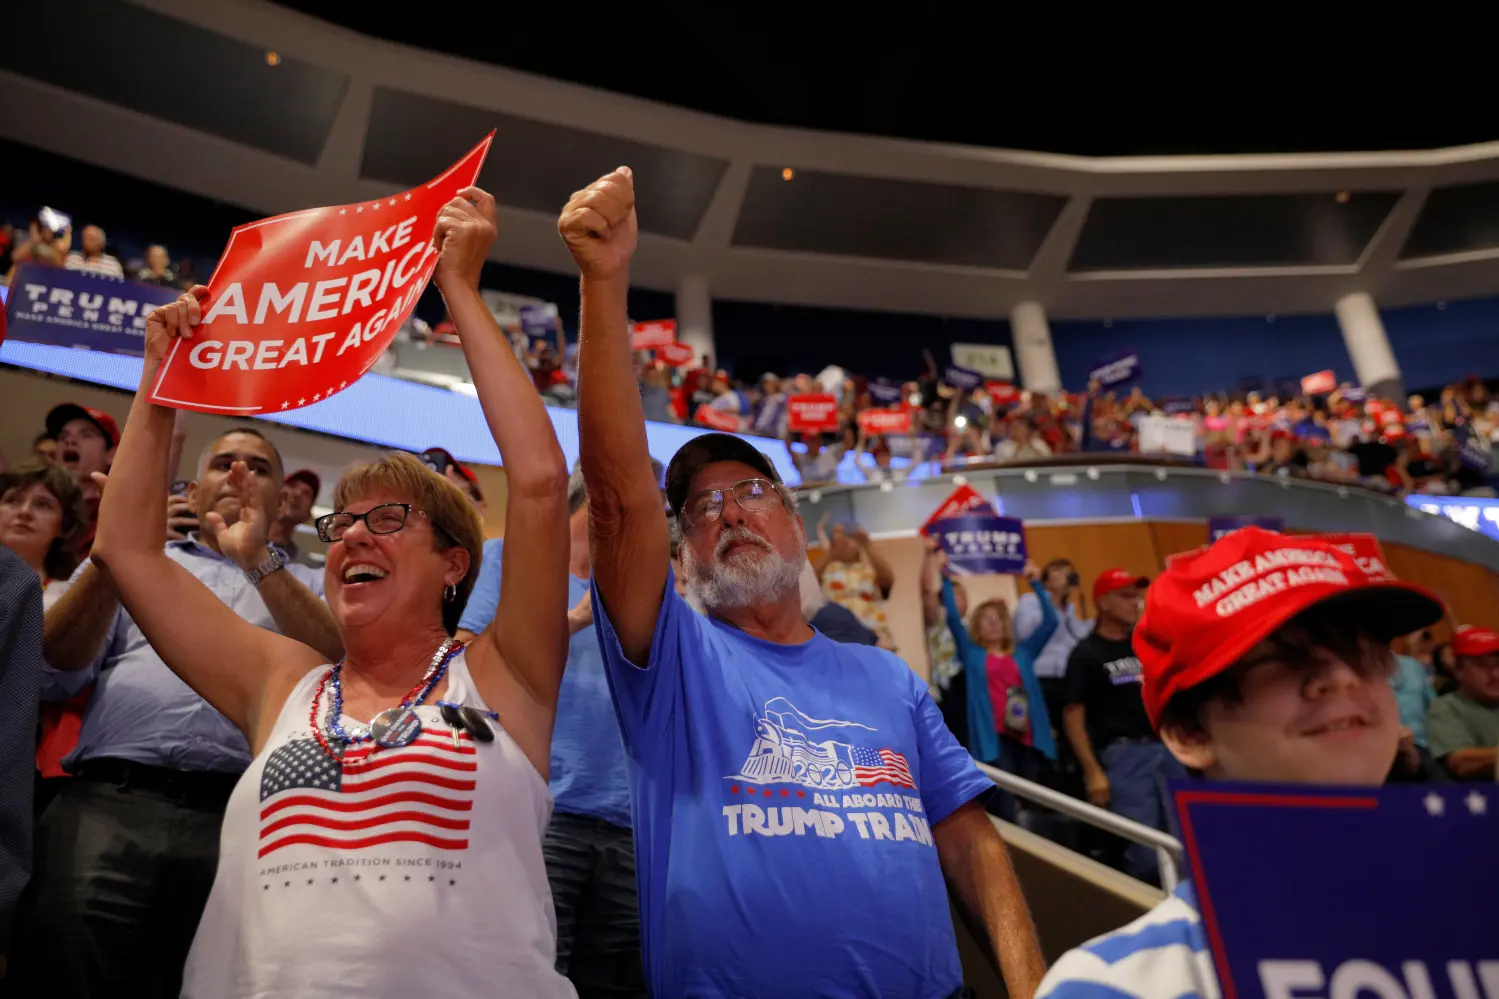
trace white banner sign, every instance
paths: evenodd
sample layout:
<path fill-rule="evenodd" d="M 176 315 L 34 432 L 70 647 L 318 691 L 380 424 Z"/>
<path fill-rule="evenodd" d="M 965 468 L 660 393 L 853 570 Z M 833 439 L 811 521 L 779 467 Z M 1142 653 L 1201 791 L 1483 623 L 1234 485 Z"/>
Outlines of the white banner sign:
<path fill-rule="evenodd" d="M 1004 346 L 983 344 L 953 343 L 950 349 L 952 363 L 959 367 L 977 371 L 989 378 L 997 380 L 1010 381 L 1015 377 L 1010 350 Z"/>
<path fill-rule="evenodd" d="M 1138 429 L 1140 453 L 1164 453 L 1191 456 L 1196 454 L 1196 428 L 1191 421 L 1174 419 L 1166 416 L 1151 415 L 1141 420 Z"/>

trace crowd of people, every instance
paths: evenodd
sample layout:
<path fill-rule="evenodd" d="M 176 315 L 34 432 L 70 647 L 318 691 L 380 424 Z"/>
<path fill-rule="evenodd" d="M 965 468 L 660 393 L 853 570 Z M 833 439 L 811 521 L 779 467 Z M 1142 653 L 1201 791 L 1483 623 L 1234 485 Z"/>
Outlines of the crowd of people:
<path fill-rule="evenodd" d="M 753 381 L 714 366 L 706 355 L 687 365 L 668 364 L 655 350 L 635 351 L 633 362 L 646 419 L 781 439 L 788 444 L 804 483 L 836 482 L 847 458 L 868 481 L 900 480 L 923 471 L 948 471 L 976 464 L 1033 462 L 1071 453 L 1135 454 L 1160 448 L 1141 428 L 1151 418 L 1191 423 L 1192 445 L 1171 454 L 1210 469 L 1310 479 L 1398 494 L 1493 496 L 1496 482 L 1493 445 L 1499 442 L 1499 399 L 1477 375 L 1443 388 L 1435 400 L 1413 394 L 1402 400 L 1374 398 L 1348 383 L 1316 396 L 1283 384 L 1274 391 L 1248 389 L 1191 397 L 1149 398 L 1138 386 L 1089 384 L 1083 392 L 1031 393 L 999 380 L 968 388 L 952 386 L 931 350 L 923 351 L 924 372 L 915 380 L 899 381 L 831 364 L 815 375 L 765 373 Z M 108 252 L 104 230 L 94 224 L 82 228 L 79 248 L 72 248 L 72 228 L 54 233 L 40 214 L 24 230 L 7 228 L 0 240 L 0 273 L 24 262 L 51 264 L 173 288 L 192 286 L 197 266 L 192 259 L 172 261 L 165 247 L 153 243 L 125 262 Z M 501 327 L 537 392 L 551 405 L 576 407 L 580 347 L 559 318 L 547 336 L 531 336 L 514 320 Z M 804 432 L 793 429 L 789 401 L 800 396 L 833 396 L 839 422 L 835 430 Z M 433 327 L 413 316 L 398 336 L 396 347 L 414 341 L 459 345 L 452 315 Z M 865 419 L 865 413 L 907 413 L 906 430 L 894 434 Z"/>
<path fill-rule="evenodd" d="M 889 651 L 880 611 L 894 574 L 864 533 L 820 524 L 813 553 L 792 492 L 763 453 L 734 434 L 697 435 L 661 470 L 646 451 L 652 393 L 643 390 L 625 308 L 636 235 L 632 173 L 623 167 L 574 194 L 558 223 L 581 277 L 582 319 L 575 365 L 581 465 L 568 470 L 531 370 L 478 294 L 481 268 L 496 234 L 493 197 L 472 187 L 438 216 L 436 277 L 508 477 L 504 541 L 484 541 L 477 481 L 444 451 L 387 454 L 344 472 L 315 528 L 329 552 L 321 573 L 303 566 L 290 542 L 319 489 L 252 426 L 223 433 L 197 457 L 194 481 L 176 495 L 182 420 L 147 394 L 167 349 L 200 322 L 207 289 L 197 285 L 148 318 L 141 384 L 123 432 L 106 413 L 69 403 L 50 413 L 38 452 L 0 481 L 0 639 L 7 742 L 42 774 L 34 835 L 26 813 L 0 825 L 0 909 L 16 911 L 8 977 L 25 995 L 252 996 L 964 996 L 950 898 L 1013 996 L 1218 995 L 1190 882 L 1134 925 L 1045 965 L 1025 895 L 990 813 L 1034 824 L 1046 816 L 999 794 L 974 760 L 1061 787 L 1149 826 L 1165 825 L 1159 776 L 1375 786 L 1391 779 L 1493 780 L 1499 732 L 1499 634 L 1460 628 L 1440 698 L 1432 673 L 1445 661 L 1425 636 L 1444 611 L 1431 593 L 1367 572 L 1341 548 L 1249 527 L 1175 561 L 1154 581 L 1114 569 L 1091 581 L 1093 617 L 1080 613 L 1078 572 L 1065 560 L 1027 569 L 1022 599 L 973 606 L 934 547 L 922 567 L 931 684 Z M 944 420 L 946 455 L 986 459 L 1001 422 L 1014 459 L 1068 437 L 1051 400 L 1020 395 L 1008 414 L 928 380 L 906 396 L 922 418 Z M 1203 417 L 1205 430 L 1236 442 L 1276 435 L 1264 418 L 1333 431 L 1339 411 L 1254 403 Z M 1127 440 L 1139 405 L 1094 391 L 1081 401 L 1081 427 Z M 1450 434 L 1488 404 L 1469 396 L 1427 416 L 1427 434 Z M 1125 855 L 1120 863 L 1149 881 L 1155 857 Z M 1360 411 L 1388 439 L 1399 421 Z M 744 416 L 774 412 L 775 391 Z M 1155 948 L 1153 964 L 1118 958 Z M 23 797 L 7 783 L 0 808 Z"/>

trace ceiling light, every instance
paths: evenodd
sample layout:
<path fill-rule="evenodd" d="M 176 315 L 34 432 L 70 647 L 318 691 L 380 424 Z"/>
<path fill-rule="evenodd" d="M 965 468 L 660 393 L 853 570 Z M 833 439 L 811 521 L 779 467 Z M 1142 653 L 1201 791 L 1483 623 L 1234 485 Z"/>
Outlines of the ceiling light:
<path fill-rule="evenodd" d="M 793 179 L 794 175 L 794 170 L 789 167 L 784 167 L 781 173 L 783 181 L 789 181 Z"/>
<path fill-rule="evenodd" d="M 265 55 L 265 60 L 268 66 L 275 66 L 279 64 L 281 60 L 279 53 L 275 51 L 267 51 Z"/>
<path fill-rule="evenodd" d="M 1347 203 L 1350 199 L 1350 193 L 1346 190 L 1341 190 L 1335 196 L 1335 200 L 1339 203 Z"/>

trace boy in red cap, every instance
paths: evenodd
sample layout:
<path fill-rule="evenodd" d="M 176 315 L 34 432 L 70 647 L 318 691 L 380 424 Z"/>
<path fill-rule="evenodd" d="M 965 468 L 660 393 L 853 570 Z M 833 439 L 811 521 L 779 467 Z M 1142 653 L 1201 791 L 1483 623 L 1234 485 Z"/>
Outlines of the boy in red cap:
<path fill-rule="evenodd" d="M 1438 699 L 1429 710 L 1427 732 L 1432 757 L 1456 780 L 1494 780 L 1496 776 L 1496 747 L 1499 743 L 1499 634 L 1489 629 L 1465 626 L 1457 629 L 1452 645 L 1456 660 L 1454 674 L 1459 686 L 1457 690 Z"/>
<path fill-rule="evenodd" d="M 1227 535 L 1211 547 L 1174 560 L 1150 588 L 1133 644 L 1143 667 L 1143 707 L 1170 752 L 1182 765 L 1215 780 L 1379 786 L 1392 768 L 1401 734 L 1397 706 L 1388 678 L 1395 666 L 1390 640 L 1436 622 L 1443 616 L 1440 601 L 1415 586 L 1367 576 L 1348 554 L 1324 542 L 1247 527 Z M 1038 988 L 1037 999 L 1221 996 L 1191 883 L 1183 882 L 1171 896 L 1133 923 L 1062 955 Z"/>

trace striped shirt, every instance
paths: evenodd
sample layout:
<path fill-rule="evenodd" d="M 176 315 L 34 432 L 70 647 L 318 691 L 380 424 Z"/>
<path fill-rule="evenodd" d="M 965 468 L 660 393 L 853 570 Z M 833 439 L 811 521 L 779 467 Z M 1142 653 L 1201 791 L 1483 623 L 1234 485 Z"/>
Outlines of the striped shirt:
<path fill-rule="evenodd" d="M 1130 924 L 1066 952 L 1049 970 L 1037 990 L 1037 999 L 1218 999 L 1222 995 L 1191 884 L 1183 882 L 1170 897 Z"/>
<path fill-rule="evenodd" d="M 81 271 L 96 275 L 123 279 L 125 275 L 120 261 L 110 254 L 102 253 L 92 258 L 77 250 L 72 250 L 65 260 L 65 269 Z"/>

